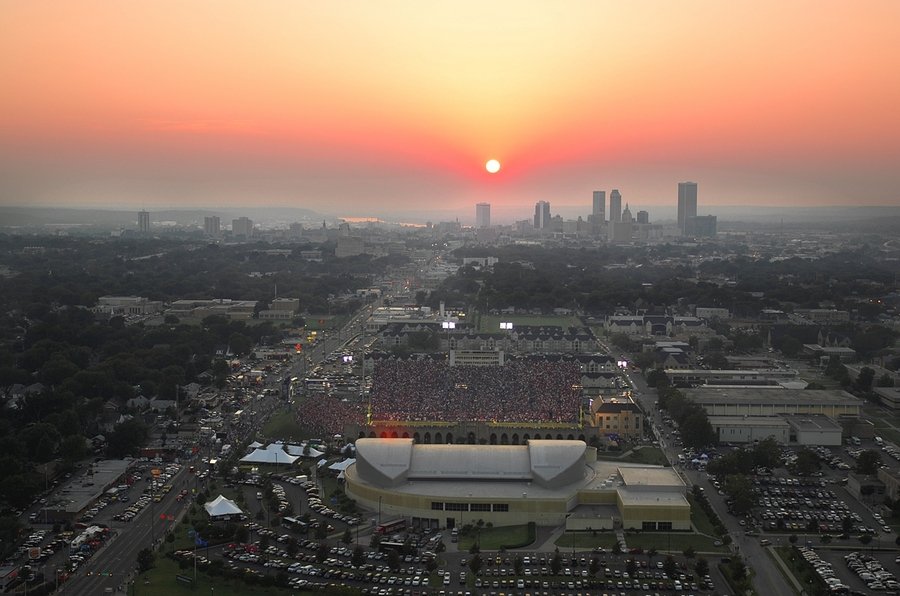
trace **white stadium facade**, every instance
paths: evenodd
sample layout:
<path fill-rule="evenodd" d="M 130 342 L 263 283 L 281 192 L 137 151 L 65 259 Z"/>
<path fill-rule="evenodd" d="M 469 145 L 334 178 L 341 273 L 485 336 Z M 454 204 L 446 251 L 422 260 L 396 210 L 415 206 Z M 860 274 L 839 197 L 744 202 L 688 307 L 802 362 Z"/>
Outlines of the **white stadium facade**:
<path fill-rule="evenodd" d="M 597 450 L 578 440 L 530 440 L 523 445 L 419 444 L 410 439 L 383 439 L 361 438 L 356 441 L 356 463 L 345 469 L 346 493 L 384 518 L 407 517 L 413 524 L 428 527 L 453 527 L 483 520 L 497 526 L 534 522 L 539 525 L 564 525 L 571 530 L 603 529 L 690 530 L 690 506 L 686 498 L 686 486 L 672 468 L 597 460 Z"/>

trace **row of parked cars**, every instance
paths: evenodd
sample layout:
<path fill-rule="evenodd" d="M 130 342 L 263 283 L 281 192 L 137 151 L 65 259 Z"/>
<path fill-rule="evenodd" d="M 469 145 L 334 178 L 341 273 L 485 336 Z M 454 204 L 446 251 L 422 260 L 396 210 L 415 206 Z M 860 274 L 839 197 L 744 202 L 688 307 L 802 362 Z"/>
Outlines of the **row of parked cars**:
<path fill-rule="evenodd" d="M 844 559 L 849 569 L 855 573 L 867 586 L 870 591 L 896 590 L 900 589 L 900 585 L 894 573 L 885 570 L 881 562 L 869 555 L 863 554 L 856 552 L 852 552 L 845 556 Z M 894 561 L 900 564 L 900 556 Z"/>
<path fill-rule="evenodd" d="M 831 563 L 820 558 L 818 554 L 813 549 L 805 547 L 797 547 L 798 552 L 813 568 L 817 574 L 827 586 L 829 591 L 833 593 L 848 593 L 849 587 L 842 583 L 836 574 Z"/>

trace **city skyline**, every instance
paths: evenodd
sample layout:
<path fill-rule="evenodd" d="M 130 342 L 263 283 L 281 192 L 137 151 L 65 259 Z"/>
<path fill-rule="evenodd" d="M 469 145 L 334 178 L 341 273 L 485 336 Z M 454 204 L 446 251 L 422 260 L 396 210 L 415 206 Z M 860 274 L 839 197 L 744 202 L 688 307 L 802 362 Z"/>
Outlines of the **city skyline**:
<path fill-rule="evenodd" d="M 695 5 L 572 3 L 562 9 L 541 3 L 458 3 L 443 8 L 399 1 L 344 9 L 310 3 L 250 5 L 160 2 L 144 6 L 114 6 L 98 0 L 62 7 L 48 2 L 7 2 L 0 30 L 0 72 L 7 84 L 0 105 L 0 205 L 148 209 L 266 206 L 301 207 L 341 216 L 389 216 L 431 208 L 467 213 L 476 202 L 490 203 L 498 216 L 546 200 L 559 210 L 590 204 L 590 193 L 599 188 L 621 188 L 631 206 L 671 206 L 674 184 L 695 179 L 703 186 L 703 207 L 735 206 L 900 205 L 900 113 L 900 54 L 892 36 L 900 5 L 873 1 L 862 11 L 849 6 L 760 3 L 733 6 L 701 1 Z M 483 168 L 488 159 L 498 159 L 503 168 L 492 176 Z"/>

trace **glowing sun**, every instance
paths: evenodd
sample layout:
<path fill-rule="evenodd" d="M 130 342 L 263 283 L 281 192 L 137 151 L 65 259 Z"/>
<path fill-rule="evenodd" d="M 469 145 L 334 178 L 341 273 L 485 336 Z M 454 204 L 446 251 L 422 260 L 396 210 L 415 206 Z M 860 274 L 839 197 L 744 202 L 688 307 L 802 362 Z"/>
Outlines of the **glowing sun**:
<path fill-rule="evenodd" d="M 497 173 L 501 169 L 501 165 L 499 161 L 495 159 L 490 159 L 485 163 L 485 168 L 489 173 L 493 174 Z"/>

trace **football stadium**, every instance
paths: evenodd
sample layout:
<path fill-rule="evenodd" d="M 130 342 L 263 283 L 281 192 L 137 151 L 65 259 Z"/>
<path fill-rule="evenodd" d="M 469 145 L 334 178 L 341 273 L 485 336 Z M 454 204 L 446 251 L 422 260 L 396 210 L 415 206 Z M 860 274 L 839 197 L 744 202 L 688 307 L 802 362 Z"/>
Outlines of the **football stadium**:
<path fill-rule="evenodd" d="M 374 370 L 366 408 L 365 421 L 347 426 L 345 435 L 363 438 L 409 438 L 420 444 L 522 445 L 533 439 L 578 440 L 589 442 L 597 433 L 597 428 L 584 425 L 586 408 L 583 402 L 580 369 L 576 363 L 547 361 L 539 358 L 525 358 L 520 360 L 508 360 L 502 365 L 480 366 L 452 366 L 441 360 L 388 360 L 379 362 Z"/>

